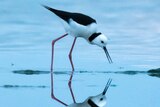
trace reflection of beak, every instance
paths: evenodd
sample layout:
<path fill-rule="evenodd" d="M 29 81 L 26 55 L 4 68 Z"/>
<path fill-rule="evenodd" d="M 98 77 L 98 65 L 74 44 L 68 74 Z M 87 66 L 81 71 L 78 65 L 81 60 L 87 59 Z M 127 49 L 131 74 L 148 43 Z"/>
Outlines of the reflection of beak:
<path fill-rule="evenodd" d="M 101 93 L 104 95 L 105 95 L 112 81 L 112 79 L 109 79 L 107 83 L 103 92 Z"/>
<path fill-rule="evenodd" d="M 111 58 L 106 47 L 104 46 L 103 48 L 105 52 L 108 59 L 109 63 L 113 63 Z"/>

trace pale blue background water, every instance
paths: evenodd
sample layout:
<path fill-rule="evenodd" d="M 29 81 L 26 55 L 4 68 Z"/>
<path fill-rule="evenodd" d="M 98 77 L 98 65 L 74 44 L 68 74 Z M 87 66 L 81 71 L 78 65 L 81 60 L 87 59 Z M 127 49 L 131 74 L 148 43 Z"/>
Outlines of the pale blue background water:
<path fill-rule="evenodd" d="M 149 107 L 160 107 L 159 98 L 160 94 L 159 78 L 155 78 L 151 77 L 146 74 L 131 75 L 127 75 L 111 73 L 107 74 L 100 71 L 124 71 L 129 70 L 146 71 L 153 68 L 159 68 L 160 66 L 160 23 L 160 1 L 158 0 L 100 0 L 53 0 L 38 0 L 34 1 L 28 0 L 27 1 L 21 0 L 1 0 L 0 3 L 0 71 L 0 86 L 7 85 L 7 84 L 14 85 L 38 86 L 41 85 L 48 86 L 45 88 L 14 88 L 8 89 L 4 88 L 0 88 L 0 107 L 18 107 L 22 106 L 47 107 L 60 107 L 61 105 L 51 100 L 50 96 L 50 81 L 49 74 L 39 75 L 33 75 L 29 76 L 17 74 L 14 74 L 10 71 L 17 70 L 28 69 L 46 71 L 50 70 L 51 41 L 55 38 L 65 33 L 63 27 L 56 16 L 41 6 L 41 3 L 55 8 L 64 10 L 84 13 L 96 19 L 99 27 L 99 30 L 106 34 L 109 38 L 108 49 L 113 60 L 114 64 L 109 64 L 102 49 L 98 47 L 89 45 L 86 41 L 80 38 L 78 40 L 73 53 L 73 59 L 76 71 L 86 71 L 89 73 L 76 73 L 74 79 L 73 85 L 77 101 L 82 101 L 87 97 L 91 95 L 95 95 L 101 91 L 104 87 L 106 82 L 109 77 L 113 78 L 113 83 L 117 87 L 111 87 L 108 93 L 108 107 L 114 107 L 118 106 L 123 107 L 138 107 L 142 106 Z M 68 58 L 68 53 L 74 37 L 68 36 L 68 37 L 58 42 L 56 46 L 55 65 L 55 71 L 67 71 L 71 70 Z M 72 104 L 72 101 L 68 90 L 67 81 L 70 75 L 65 74 L 61 75 L 56 75 L 56 84 L 57 94 L 67 102 Z M 79 93 L 80 90 L 83 90 L 84 95 Z"/>

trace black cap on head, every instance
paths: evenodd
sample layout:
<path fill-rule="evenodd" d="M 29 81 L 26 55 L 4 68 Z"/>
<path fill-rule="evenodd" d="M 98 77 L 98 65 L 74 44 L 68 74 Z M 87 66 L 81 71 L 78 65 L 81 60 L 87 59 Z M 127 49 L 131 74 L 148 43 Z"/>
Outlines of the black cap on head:
<path fill-rule="evenodd" d="M 102 33 L 94 33 L 88 38 L 89 42 L 92 42 L 95 38 L 101 34 Z"/>

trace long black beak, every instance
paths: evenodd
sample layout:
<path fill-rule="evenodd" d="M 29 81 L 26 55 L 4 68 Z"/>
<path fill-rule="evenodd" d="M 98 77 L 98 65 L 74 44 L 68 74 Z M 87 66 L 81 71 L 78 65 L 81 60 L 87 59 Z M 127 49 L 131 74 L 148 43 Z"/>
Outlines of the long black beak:
<path fill-rule="evenodd" d="M 103 48 L 107 57 L 107 58 L 109 62 L 109 63 L 113 63 L 108 51 L 106 47 L 104 46 Z"/>
<path fill-rule="evenodd" d="M 112 79 L 109 79 L 107 83 L 103 92 L 101 93 L 104 95 L 105 95 L 112 81 Z"/>

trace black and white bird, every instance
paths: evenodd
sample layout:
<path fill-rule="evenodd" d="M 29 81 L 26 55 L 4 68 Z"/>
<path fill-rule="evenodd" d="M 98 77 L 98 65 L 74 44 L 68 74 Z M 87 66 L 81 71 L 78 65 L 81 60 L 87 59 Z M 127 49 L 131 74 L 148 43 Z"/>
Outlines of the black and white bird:
<path fill-rule="evenodd" d="M 51 73 L 51 82 L 52 80 L 51 85 L 51 94 L 52 98 L 62 104 L 67 107 L 105 107 L 107 102 L 106 93 L 112 81 L 112 79 L 110 78 L 107 83 L 103 91 L 104 92 L 102 92 L 99 94 L 94 96 L 90 96 L 85 100 L 82 102 L 76 103 L 78 102 L 72 102 L 74 103 L 67 105 L 69 104 L 64 103 L 63 101 L 58 99 L 59 98 L 56 98 L 54 94 L 53 79 L 53 73 Z"/>
<path fill-rule="evenodd" d="M 80 13 L 76 13 L 68 12 L 60 10 L 54 9 L 50 7 L 46 6 L 43 6 L 46 8 L 57 15 L 59 17 L 64 21 L 61 22 L 63 22 L 65 30 L 66 30 L 67 34 L 69 34 L 74 37 L 81 37 L 88 41 L 91 44 L 96 45 L 104 49 L 105 52 L 108 59 L 109 63 L 112 63 L 112 60 L 108 52 L 106 47 L 107 43 L 107 39 L 108 40 L 106 36 L 100 32 L 97 32 L 97 24 L 96 20 L 86 15 Z"/>
<path fill-rule="evenodd" d="M 107 102 L 107 99 L 105 95 L 112 81 L 112 79 L 109 79 L 104 90 L 103 91 L 103 92 L 95 96 L 91 96 L 87 98 L 84 102 L 80 103 L 75 103 L 71 104 L 68 106 L 66 107 L 105 107 Z"/>
<path fill-rule="evenodd" d="M 58 16 L 62 21 L 64 25 L 65 31 L 66 29 L 66 34 L 63 35 L 59 37 L 52 41 L 52 51 L 51 68 L 51 73 L 53 73 L 53 68 L 54 50 L 54 46 L 55 42 L 67 36 L 68 34 L 74 37 L 74 40 L 71 48 L 69 54 L 69 59 L 71 64 L 72 70 L 72 72 L 68 83 L 70 90 L 70 91 L 72 95 L 73 101 L 76 102 L 74 96 L 73 91 L 72 93 L 71 83 L 74 71 L 74 65 L 72 61 L 72 53 L 77 37 L 81 37 L 88 41 L 88 43 L 99 46 L 99 47 L 103 48 L 104 51 L 108 59 L 109 63 L 112 63 L 112 60 L 110 56 L 106 47 L 108 38 L 103 34 L 97 31 L 97 25 L 96 20 L 86 15 L 79 13 L 68 12 L 60 10 L 54 9 L 50 7 L 43 5 L 44 7 L 52 12 Z M 55 96 L 54 99 L 62 103 L 63 102 L 59 101 Z"/>

